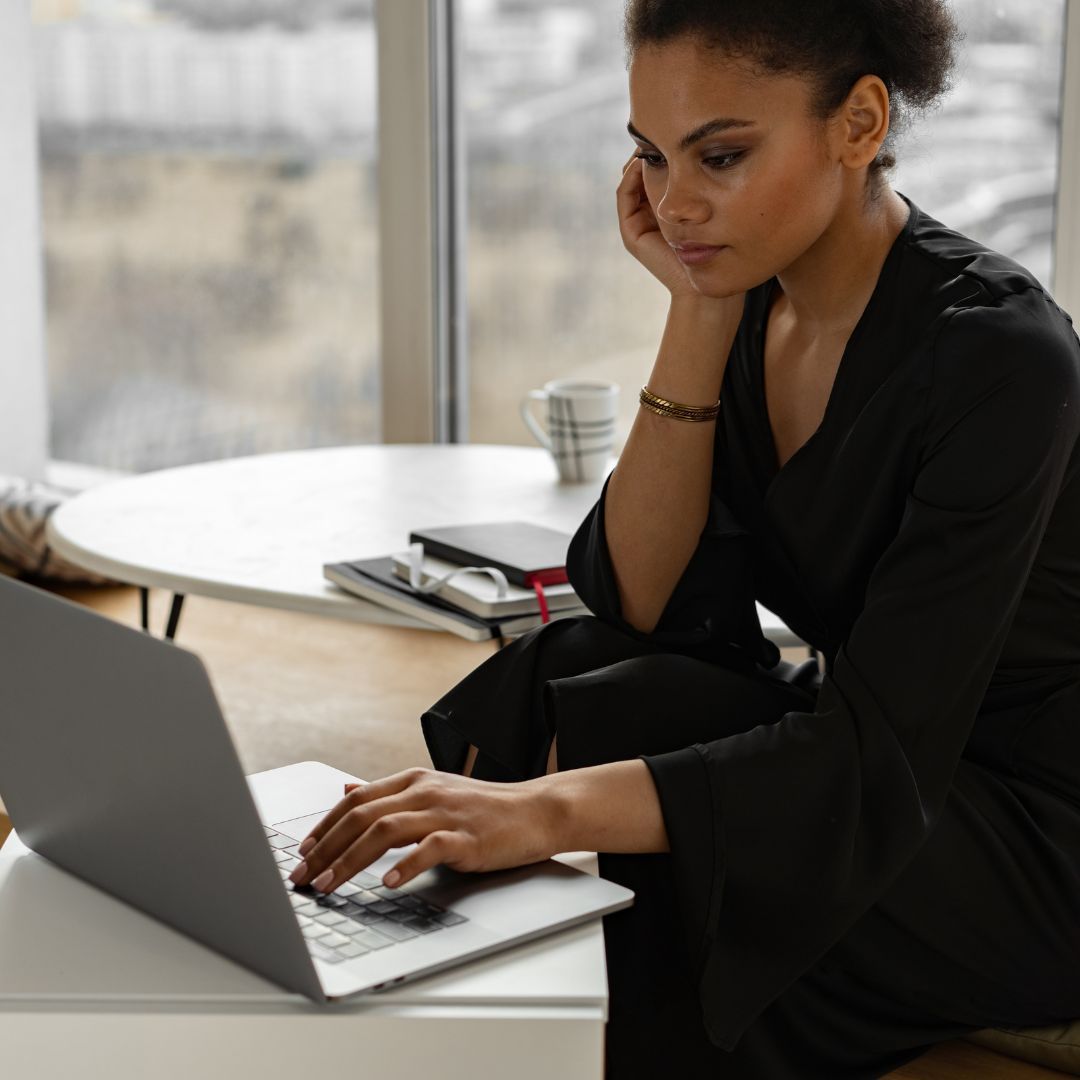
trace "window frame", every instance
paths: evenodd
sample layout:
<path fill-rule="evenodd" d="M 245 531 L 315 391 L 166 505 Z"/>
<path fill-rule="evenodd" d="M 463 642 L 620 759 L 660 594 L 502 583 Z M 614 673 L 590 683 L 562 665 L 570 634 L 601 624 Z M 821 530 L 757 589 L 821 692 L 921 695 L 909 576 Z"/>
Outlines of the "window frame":
<path fill-rule="evenodd" d="M 0 246 L 0 382 L 5 391 L 0 394 L 0 473 L 36 481 L 44 479 L 48 454 L 48 404 L 44 326 L 44 289 L 39 176 L 33 76 L 30 4 L 0 4 L 0 158 L 5 164 L 0 171 L 0 205 L 5 209 L 4 242 Z"/>
<path fill-rule="evenodd" d="M 468 442 L 468 381 L 466 327 L 465 196 L 459 98 L 457 91 L 457 0 L 376 0 L 376 31 L 378 62 L 378 141 L 382 411 L 383 442 Z"/>
<path fill-rule="evenodd" d="M 1063 63 L 1058 180 L 1055 196 L 1055 226 L 1053 246 L 1054 281 L 1053 292 L 1056 302 L 1080 324 L 1080 67 L 1080 0 L 1066 0 L 1065 23 L 1063 38 Z"/>

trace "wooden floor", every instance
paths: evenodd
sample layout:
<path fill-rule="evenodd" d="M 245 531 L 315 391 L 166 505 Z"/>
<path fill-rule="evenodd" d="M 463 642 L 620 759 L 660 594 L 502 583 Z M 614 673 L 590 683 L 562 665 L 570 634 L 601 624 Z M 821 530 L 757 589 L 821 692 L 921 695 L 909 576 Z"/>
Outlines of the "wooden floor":
<path fill-rule="evenodd" d="M 349 624 L 328 619 L 191 597 L 186 601 L 176 643 L 197 652 L 206 663 L 246 772 L 253 772 L 303 760 L 320 760 L 362 777 L 375 778 L 416 764 L 429 765 L 417 717 L 446 691 L 493 652 L 493 646 L 428 631 Z M 895 1080 L 1038 1080 L 1066 1075 L 1007 1058 L 960 1040 L 939 1046 L 890 1075 Z M 68 588 L 57 590 L 131 626 L 138 626 L 138 592 L 130 588 Z M 160 592 L 151 594 L 151 627 L 159 636 L 166 620 L 169 596 Z M 6 835 L 6 822 L 0 814 L 0 834 Z"/>

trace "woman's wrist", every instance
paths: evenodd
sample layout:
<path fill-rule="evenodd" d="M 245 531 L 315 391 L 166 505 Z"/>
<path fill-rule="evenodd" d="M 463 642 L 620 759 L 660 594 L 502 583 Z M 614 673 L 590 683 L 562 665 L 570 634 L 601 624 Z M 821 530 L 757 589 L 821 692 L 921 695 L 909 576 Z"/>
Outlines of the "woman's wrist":
<path fill-rule="evenodd" d="M 636 759 L 545 775 L 526 782 L 544 848 L 548 855 L 577 850 L 634 853 L 664 852 L 668 850 L 668 841 L 658 795 L 649 768 L 643 760 Z"/>
<path fill-rule="evenodd" d="M 742 317 L 745 295 L 720 300 L 699 296 L 673 296 L 656 361 L 645 385 L 651 393 L 666 399 L 697 406 L 712 405 L 717 401 L 728 359 Z"/>

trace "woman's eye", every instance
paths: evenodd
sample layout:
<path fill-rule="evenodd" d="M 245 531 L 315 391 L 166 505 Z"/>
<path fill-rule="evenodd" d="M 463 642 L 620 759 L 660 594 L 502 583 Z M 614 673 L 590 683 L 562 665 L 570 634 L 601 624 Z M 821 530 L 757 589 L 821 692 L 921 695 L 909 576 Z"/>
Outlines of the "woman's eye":
<path fill-rule="evenodd" d="M 658 154 L 641 151 L 634 156 L 642 161 L 645 165 L 651 168 L 661 167 L 664 164 L 662 156 Z"/>
<path fill-rule="evenodd" d="M 737 151 L 719 155 L 710 156 L 703 159 L 705 164 L 711 168 L 718 169 L 725 169 L 731 167 L 744 155 L 745 151 Z"/>
<path fill-rule="evenodd" d="M 735 151 L 727 153 L 711 155 L 702 159 L 704 164 L 711 169 L 720 170 L 731 168 L 742 158 L 746 151 Z M 663 157 L 658 153 L 642 150 L 634 156 L 643 161 L 644 165 L 650 168 L 662 168 L 665 164 Z"/>

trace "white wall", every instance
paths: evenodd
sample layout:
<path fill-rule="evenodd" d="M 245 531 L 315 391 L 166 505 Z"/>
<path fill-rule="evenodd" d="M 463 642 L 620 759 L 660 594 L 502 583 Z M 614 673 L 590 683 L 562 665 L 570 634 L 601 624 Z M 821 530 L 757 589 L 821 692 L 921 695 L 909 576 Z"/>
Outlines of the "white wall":
<path fill-rule="evenodd" d="M 43 295 L 37 155 L 32 89 L 29 0 L 1 0 L 0 5 L 0 41 L 4 44 L 0 75 L 0 291 L 0 473 L 43 479 L 47 452 L 47 414 L 44 345 Z"/>

